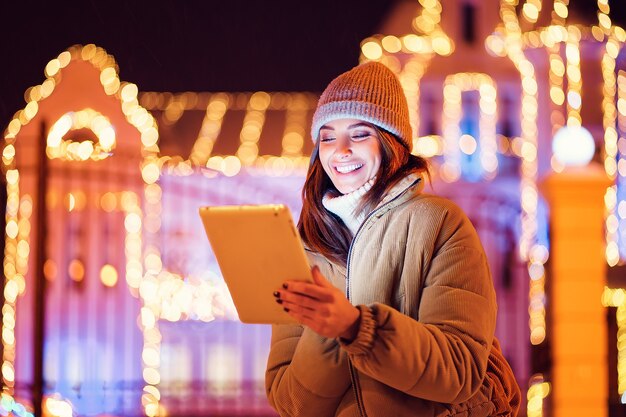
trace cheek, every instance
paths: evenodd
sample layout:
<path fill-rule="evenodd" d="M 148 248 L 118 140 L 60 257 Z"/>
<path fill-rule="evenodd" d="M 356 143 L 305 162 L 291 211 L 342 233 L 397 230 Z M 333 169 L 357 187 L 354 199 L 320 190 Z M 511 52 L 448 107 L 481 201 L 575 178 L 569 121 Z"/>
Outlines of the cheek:
<path fill-rule="evenodd" d="M 372 158 L 374 167 L 374 171 L 375 175 L 379 171 L 381 164 L 382 159 L 380 145 L 381 144 L 377 144 L 377 146 L 373 148 L 372 147 L 371 153 L 372 151 Z"/>
<path fill-rule="evenodd" d="M 381 162 L 381 158 L 376 158 L 376 160 L 374 162 L 374 166 L 375 166 L 373 171 L 373 175 L 377 175 L 380 170 Z"/>
<path fill-rule="evenodd" d="M 329 169 L 328 159 L 328 155 L 324 152 L 321 149 L 318 153 L 318 158 L 323 169 L 326 173 L 328 175 L 330 174 Z"/>

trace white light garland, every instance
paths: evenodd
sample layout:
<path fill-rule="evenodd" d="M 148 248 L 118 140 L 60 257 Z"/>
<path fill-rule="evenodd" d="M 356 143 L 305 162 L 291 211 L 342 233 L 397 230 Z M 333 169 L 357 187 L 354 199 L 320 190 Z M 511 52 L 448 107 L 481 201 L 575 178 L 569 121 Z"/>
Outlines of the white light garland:
<path fill-rule="evenodd" d="M 487 74 L 473 73 L 459 73 L 445 77 L 444 86 L 443 131 L 444 140 L 443 145 L 444 162 L 440 173 L 443 180 L 449 182 L 456 181 L 461 175 L 460 151 L 467 153 L 474 153 L 468 150 L 464 150 L 460 128 L 460 124 L 463 112 L 462 103 L 462 93 L 474 90 L 479 93 L 479 102 L 480 116 L 479 120 L 480 160 L 485 179 L 492 179 L 496 175 L 498 166 L 497 157 L 496 127 L 497 119 L 497 107 L 496 103 L 497 91 L 495 82 Z M 476 146 L 476 138 L 468 137 L 473 150 Z"/>
<path fill-rule="evenodd" d="M 60 117 L 52 126 L 48 132 L 46 153 L 50 159 L 58 158 L 62 159 L 84 161 L 89 159 L 96 160 L 105 159 L 111 155 L 116 143 L 116 138 L 115 131 L 109 119 L 93 109 L 88 108 L 75 112 L 69 112 Z M 77 142 L 64 139 L 64 137 L 69 131 L 86 128 L 92 131 L 99 140 L 95 143 L 90 140 L 85 140 Z"/>

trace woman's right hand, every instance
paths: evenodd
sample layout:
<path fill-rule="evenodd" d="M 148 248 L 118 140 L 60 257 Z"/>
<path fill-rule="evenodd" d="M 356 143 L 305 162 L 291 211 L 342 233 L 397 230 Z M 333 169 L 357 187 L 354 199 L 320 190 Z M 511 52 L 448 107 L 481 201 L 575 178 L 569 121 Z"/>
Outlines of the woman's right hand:
<path fill-rule="evenodd" d="M 350 302 L 340 290 L 334 286 L 323 276 L 318 267 L 314 266 L 312 270 L 313 283 L 298 281 L 287 281 L 282 288 L 274 293 L 277 302 L 283 306 L 286 312 L 298 322 L 310 328 L 321 336 L 332 338 L 340 337 L 347 341 L 353 340 L 357 335 L 360 319 L 360 311 L 354 306 Z"/>

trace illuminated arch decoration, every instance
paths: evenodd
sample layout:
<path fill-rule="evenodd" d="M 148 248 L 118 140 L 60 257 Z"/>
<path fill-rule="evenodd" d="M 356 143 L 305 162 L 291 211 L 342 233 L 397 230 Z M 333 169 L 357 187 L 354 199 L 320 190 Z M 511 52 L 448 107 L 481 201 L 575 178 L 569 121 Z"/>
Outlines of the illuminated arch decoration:
<path fill-rule="evenodd" d="M 84 161 L 88 159 L 99 160 L 109 157 L 116 144 L 116 140 L 115 131 L 109 119 L 93 109 L 88 108 L 75 112 L 67 112 L 53 124 L 47 136 L 47 148 L 46 153 L 50 159 L 59 158 L 73 160 Z M 66 134 L 72 130 L 84 129 L 85 128 L 91 130 L 99 140 L 95 143 L 90 140 L 86 140 L 78 142 L 67 140 L 63 138 Z"/>
<path fill-rule="evenodd" d="M 486 179 L 493 179 L 497 172 L 498 164 L 497 160 L 496 125 L 497 120 L 496 103 L 497 91 L 495 82 L 487 74 L 467 73 L 460 73 L 446 77 L 444 84 L 443 133 L 444 137 L 443 144 L 444 162 L 440 169 L 442 179 L 449 182 L 456 181 L 462 174 L 461 152 L 471 156 L 479 146 L 480 148 L 480 163 L 483 172 L 482 177 Z M 462 98 L 462 92 L 477 91 L 479 95 L 479 107 L 480 113 L 477 138 L 461 131 L 461 123 L 463 115 Z"/>
<path fill-rule="evenodd" d="M 5 276 L 2 334 L 3 355 L 1 368 L 4 395 L 2 401 L 13 402 L 15 379 L 14 361 L 17 350 L 15 344 L 16 300 L 26 289 L 25 277 L 30 249 L 28 237 L 32 210 L 32 197 L 27 194 L 20 196 L 19 178 L 20 174 L 15 164 L 16 151 L 15 144 L 18 133 L 38 114 L 40 102 L 50 96 L 62 81 L 61 71 L 75 60 L 88 62 L 101 72 L 99 78 L 106 95 L 115 97 L 121 101 L 121 109 L 127 121 L 140 132 L 144 168 L 151 165 L 151 161 L 158 160 L 158 132 L 155 119 L 138 101 L 138 87 L 134 84 L 120 81 L 115 59 L 103 49 L 92 44 L 76 45 L 63 52 L 49 62 L 45 68 L 46 78 L 43 83 L 30 88 L 25 92 L 26 106 L 15 114 L 4 133 L 4 147 L 2 153 L 2 166 L 7 182 L 7 195 L 4 272 Z M 91 109 L 84 109 L 78 112 L 65 114 L 54 124 L 48 136 L 47 153 L 49 158 L 58 158 L 64 160 L 102 160 L 116 145 L 114 129 L 105 117 Z M 129 239 L 126 251 L 132 250 L 137 256 L 130 256 L 127 268 L 131 279 L 142 273 L 141 250 L 141 238 L 138 246 L 128 247 L 138 240 Z M 98 138 L 98 144 L 87 141 L 78 143 L 63 140 L 63 136 L 73 128 L 90 128 Z M 141 221 L 137 232 L 137 222 L 125 227 L 130 235 L 141 232 Z M 126 216 L 138 216 L 136 206 Z M 146 189 L 153 182 L 146 181 Z"/>

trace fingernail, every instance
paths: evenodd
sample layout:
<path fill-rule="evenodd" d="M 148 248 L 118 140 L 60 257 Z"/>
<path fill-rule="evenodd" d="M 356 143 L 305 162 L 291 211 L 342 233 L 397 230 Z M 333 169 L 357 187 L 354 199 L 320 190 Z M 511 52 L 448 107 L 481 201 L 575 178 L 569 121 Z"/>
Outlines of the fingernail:
<path fill-rule="evenodd" d="M 278 291 L 274 291 L 276 292 L 273 292 L 274 297 L 278 297 L 276 298 L 280 297 L 280 293 Z"/>
<path fill-rule="evenodd" d="M 285 312 L 289 312 L 289 309 L 285 307 L 284 310 Z"/>
<path fill-rule="evenodd" d="M 283 300 L 279 299 L 274 300 L 279 304 L 282 304 Z"/>
<path fill-rule="evenodd" d="M 288 289 L 288 287 L 287 283 L 283 283 L 282 287 L 285 289 Z"/>

